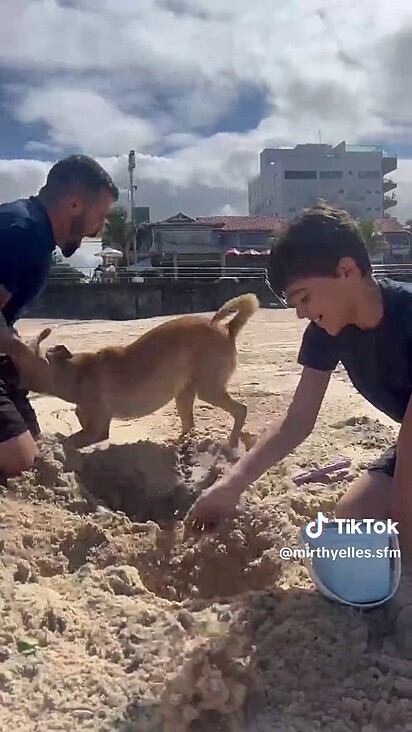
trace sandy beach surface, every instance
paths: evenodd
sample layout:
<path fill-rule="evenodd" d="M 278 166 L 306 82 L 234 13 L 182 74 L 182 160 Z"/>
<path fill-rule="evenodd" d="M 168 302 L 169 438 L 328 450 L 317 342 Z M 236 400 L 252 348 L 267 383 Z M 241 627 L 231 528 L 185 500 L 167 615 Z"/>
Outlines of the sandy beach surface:
<path fill-rule="evenodd" d="M 365 403 L 351 386 L 342 368 L 335 373 L 314 434 L 286 460 L 269 472 L 245 494 L 235 524 L 211 538 L 183 540 L 180 520 L 193 500 L 201 480 L 227 470 L 229 462 L 217 452 L 229 433 L 230 417 L 198 401 L 195 406 L 196 436 L 181 447 L 173 444 L 180 428 L 173 404 L 140 421 L 112 422 L 110 441 L 70 454 L 62 448 L 62 437 L 78 429 L 73 406 L 51 397 L 32 396 L 44 434 L 41 443 L 42 454 L 34 470 L 1 488 L 0 543 L 0 729 L 23 732 L 187 732 L 192 731 L 263 732 L 412 730 L 412 663 L 401 660 L 385 630 L 380 610 L 365 614 L 328 602 L 314 587 L 300 559 L 280 560 L 281 547 L 298 548 L 298 530 L 320 510 L 331 516 L 336 501 L 356 475 L 396 439 L 397 427 Z M 238 337 L 239 363 L 230 392 L 248 405 L 247 430 L 256 435 L 287 407 L 301 371 L 295 360 L 304 324 L 290 311 L 260 310 Z M 53 326 L 50 344 L 63 343 L 73 350 L 95 350 L 104 345 L 126 343 L 161 321 L 157 319 L 124 322 L 22 320 L 18 325 L 22 336 L 35 335 L 44 324 Z M 330 483 L 310 483 L 297 488 L 292 475 L 342 458 L 353 461 L 349 473 Z"/>

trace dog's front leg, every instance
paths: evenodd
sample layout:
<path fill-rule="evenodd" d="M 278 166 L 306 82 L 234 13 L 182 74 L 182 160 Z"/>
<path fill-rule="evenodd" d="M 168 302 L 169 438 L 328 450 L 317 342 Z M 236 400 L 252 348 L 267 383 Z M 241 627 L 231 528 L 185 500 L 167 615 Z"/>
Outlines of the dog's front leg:
<path fill-rule="evenodd" d="M 69 437 L 67 441 L 70 446 L 81 448 L 89 445 L 107 440 L 109 437 L 111 417 L 107 413 L 101 405 L 94 408 L 92 413 L 90 403 L 84 404 L 77 404 L 75 412 L 82 429 Z"/>

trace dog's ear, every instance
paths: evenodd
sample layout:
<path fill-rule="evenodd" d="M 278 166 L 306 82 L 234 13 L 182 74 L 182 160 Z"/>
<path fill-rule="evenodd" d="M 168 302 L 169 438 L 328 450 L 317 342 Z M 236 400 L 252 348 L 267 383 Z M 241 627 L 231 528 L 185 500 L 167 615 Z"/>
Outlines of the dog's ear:
<path fill-rule="evenodd" d="M 48 349 L 46 352 L 46 357 L 50 364 L 57 361 L 66 361 L 72 358 L 73 355 L 66 346 L 62 345 L 57 345 Z"/>
<path fill-rule="evenodd" d="M 37 338 L 37 342 L 40 344 L 41 342 L 47 338 L 48 338 L 52 331 L 52 330 L 49 326 L 41 331 Z"/>
<path fill-rule="evenodd" d="M 41 342 L 48 338 L 51 333 L 51 328 L 44 328 L 35 338 L 30 341 L 28 345 L 30 349 L 36 356 L 40 356 L 40 346 Z"/>

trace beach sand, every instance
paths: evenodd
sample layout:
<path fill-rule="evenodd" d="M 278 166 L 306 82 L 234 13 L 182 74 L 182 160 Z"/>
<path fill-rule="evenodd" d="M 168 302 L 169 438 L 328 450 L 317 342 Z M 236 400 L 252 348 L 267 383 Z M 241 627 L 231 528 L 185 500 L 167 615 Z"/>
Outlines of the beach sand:
<path fill-rule="evenodd" d="M 314 433 L 302 446 L 248 490 L 242 500 L 239 516 L 229 530 L 222 528 L 216 537 L 183 540 L 180 522 L 203 480 L 209 482 L 231 465 L 220 449 L 230 431 L 230 417 L 200 402 L 195 403 L 196 437 L 178 448 L 173 444 L 180 427 L 173 404 L 140 421 L 112 422 L 110 441 L 70 454 L 62 448 L 61 437 L 79 429 L 72 404 L 34 394 L 33 400 L 44 434 L 41 443 L 42 454 L 34 470 L 1 488 L 0 555 L 2 566 L 0 600 L 0 728 L 17 731 L 166 732 L 208 731 L 251 732 L 412 730 L 412 664 L 399 659 L 378 612 L 364 614 L 330 603 L 314 588 L 300 559 L 280 560 L 279 550 L 286 546 L 297 548 L 299 529 L 320 510 L 331 517 L 336 501 L 356 475 L 396 439 L 397 427 L 367 405 L 350 385 L 342 368 L 335 373 Z M 300 374 L 296 356 L 304 324 L 290 311 L 260 310 L 238 337 L 239 363 L 230 391 L 248 405 L 247 430 L 257 435 L 286 408 Z M 157 319 L 124 322 L 23 320 L 18 325 L 22 336 L 33 335 L 46 325 L 54 327 L 49 344 L 63 343 L 74 350 L 95 350 L 104 345 L 126 343 L 161 321 Z M 352 459 L 350 473 L 335 482 L 294 486 L 292 475 L 341 459 Z"/>

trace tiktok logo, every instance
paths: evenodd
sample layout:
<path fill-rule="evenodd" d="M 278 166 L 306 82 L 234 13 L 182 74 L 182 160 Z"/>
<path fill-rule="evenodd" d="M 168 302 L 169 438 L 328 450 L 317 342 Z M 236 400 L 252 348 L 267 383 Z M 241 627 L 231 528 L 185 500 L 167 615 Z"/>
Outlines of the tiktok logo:
<path fill-rule="evenodd" d="M 317 519 L 308 523 L 305 530 L 307 535 L 312 538 L 318 538 L 322 535 L 324 525 L 328 523 L 329 519 L 321 512 L 317 512 Z"/>

